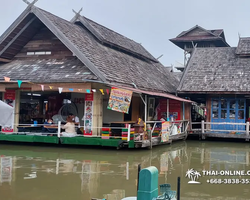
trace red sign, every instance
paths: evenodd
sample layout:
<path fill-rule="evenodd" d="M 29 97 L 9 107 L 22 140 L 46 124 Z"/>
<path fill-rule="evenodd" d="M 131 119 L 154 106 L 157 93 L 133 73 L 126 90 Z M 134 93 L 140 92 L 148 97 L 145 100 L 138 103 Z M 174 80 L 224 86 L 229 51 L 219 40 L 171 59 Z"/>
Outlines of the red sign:
<path fill-rule="evenodd" d="M 4 99 L 7 100 L 7 99 L 11 100 L 15 100 L 15 90 L 6 90 L 6 92 L 4 94 Z"/>
<path fill-rule="evenodd" d="M 85 101 L 93 101 L 93 93 L 88 93 L 86 94 L 85 95 Z"/>

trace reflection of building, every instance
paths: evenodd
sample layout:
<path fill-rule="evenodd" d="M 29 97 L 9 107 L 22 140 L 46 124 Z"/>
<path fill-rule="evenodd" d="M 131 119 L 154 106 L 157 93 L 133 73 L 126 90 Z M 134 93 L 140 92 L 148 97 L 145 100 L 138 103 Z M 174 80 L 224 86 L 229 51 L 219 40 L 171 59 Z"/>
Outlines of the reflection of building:
<path fill-rule="evenodd" d="M 125 190 L 120 190 L 116 189 L 118 190 L 113 190 L 111 194 L 106 194 L 104 195 L 104 199 L 109 200 L 119 200 L 125 198 Z"/>
<path fill-rule="evenodd" d="M 16 161 L 15 157 L 9 157 L 1 156 L 0 159 L 0 185 L 4 183 L 8 183 L 10 184 L 15 181 L 15 165 Z"/>

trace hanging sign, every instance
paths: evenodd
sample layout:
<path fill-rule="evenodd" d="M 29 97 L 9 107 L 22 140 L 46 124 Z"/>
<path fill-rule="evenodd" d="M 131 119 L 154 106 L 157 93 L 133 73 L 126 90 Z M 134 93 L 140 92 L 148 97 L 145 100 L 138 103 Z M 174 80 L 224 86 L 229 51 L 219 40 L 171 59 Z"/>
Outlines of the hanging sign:
<path fill-rule="evenodd" d="M 112 87 L 110 94 L 109 103 L 108 101 L 108 106 L 107 108 L 111 110 L 128 114 L 131 101 L 133 92 L 128 90 L 122 89 L 120 89 Z"/>
<path fill-rule="evenodd" d="M 166 121 L 162 122 L 162 129 L 161 138 L 161 142 L 168 142 L 169 141 L 170 127 L 170 122 Z"/>
<path fill-rule="evenodd" d="M 4 102 L 8 104 L 9 105 L 14 108 L 13 111 L 13 123 L 14 123 L 14 119 L 15 103 L 15 90 L 6 90 L 6 92 L 4 94 Z M 5 133 L 10 133 L 14 132 L 14 124 L 12 126 L 8 127 L 6 127 L 2 128 L 2 132 Z"/>
<path fill-rule="evenodd" d="M 89 93 L 85 94 L 85 106 L 84 123 L 84 135 L 92 135 L 93 118 L 93 93 Z"/>

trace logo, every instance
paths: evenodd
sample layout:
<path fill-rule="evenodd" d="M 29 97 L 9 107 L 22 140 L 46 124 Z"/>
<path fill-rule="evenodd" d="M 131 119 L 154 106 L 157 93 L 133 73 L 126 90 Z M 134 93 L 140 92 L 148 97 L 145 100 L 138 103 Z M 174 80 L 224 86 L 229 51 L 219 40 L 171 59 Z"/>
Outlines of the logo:
<path fill-rule="evenodd" d="M 197 181 L 200 176 L 201 176 L 200 172 L 197 171 L 193 169 L 189 169 L 186 173 L 186 176 L 184 177 L 189 177 L 187 178 L 192 179 L 187 183 L 190 184 L 201 184 L 201 183 Z"/>

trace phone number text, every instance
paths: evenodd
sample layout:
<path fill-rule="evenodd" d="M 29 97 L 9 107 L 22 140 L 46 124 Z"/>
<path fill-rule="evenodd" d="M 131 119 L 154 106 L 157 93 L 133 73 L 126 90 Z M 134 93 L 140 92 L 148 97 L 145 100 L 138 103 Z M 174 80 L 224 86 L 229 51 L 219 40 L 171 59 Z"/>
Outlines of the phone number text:
<path fill-rule="evenodd" d="M 209 179 L 208 178 L 207 183 L 214 184 L 250 184 L 250 179 Z"/>

